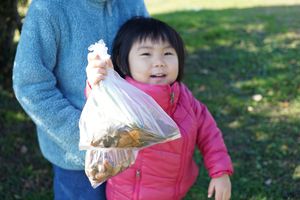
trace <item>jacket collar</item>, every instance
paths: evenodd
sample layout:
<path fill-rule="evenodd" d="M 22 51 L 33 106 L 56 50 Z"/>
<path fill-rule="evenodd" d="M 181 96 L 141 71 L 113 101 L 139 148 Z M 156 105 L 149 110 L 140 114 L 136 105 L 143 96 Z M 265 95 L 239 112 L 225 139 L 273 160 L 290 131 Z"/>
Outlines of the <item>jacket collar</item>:
<path fill-rule="evenodd" d="M 135 80 L 128 76 L 126 76 L 126 80 L 131 84 L 144 92 L 152 97 L 163 109 L 167 114 L 172 115 L 174 112 L 176 108 L 180 92 L 179 82 L 175 82 L 171 85 L 155 85 L 142 83 Z"/>

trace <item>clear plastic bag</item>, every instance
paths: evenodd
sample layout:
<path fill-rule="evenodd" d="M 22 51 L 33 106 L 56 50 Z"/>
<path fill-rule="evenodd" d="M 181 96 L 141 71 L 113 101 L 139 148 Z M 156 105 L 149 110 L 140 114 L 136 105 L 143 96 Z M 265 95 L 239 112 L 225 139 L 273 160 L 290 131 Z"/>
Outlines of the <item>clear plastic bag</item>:
<path fill-rule="evenodd" d="M 119 76 L 119 74 L 110 68 L 106 78 L 98 85 L 94 86 L 84 107 L 81 115 L 79 124 L 80 130 L 80 141 L 79 145 L 80 149 L 85 150 L 95 148 L 143 148 L 151 145 L 176 139 L 180 137 L 179 130 L 176 124 L 154 100 L 147 94 L 135 87 Z M 95 44 L 93 50 L 107 55 L 100 55 L 101 58 L 105 57 L 109 57 L 106 52 L 107 49 L 104 43 L 100 41 L 99 43 Z"/>
<path fill-rule="evenodd" d="M 176 124 L 154 100 L 147 94 L 130 84 L 122 78 L 112 69 L 107 69 L 108 73 L 105 79 L 98 85 L 94 86 L 84 107 L 79 121 L 80 137 L 79 148 L 82 150 L 87 150 L 86 154 L 85 171 L 93 187 L 96 187 L 109 178 L 122 172 L 133 164 L 140 149 L 159 143 L 161 143 L 176 139 L 180 137 L 180 133 Z M 108 59 L 107 48 L 102 40 L 89 48 L 90 51 L 96 52 L 104 59 Z"/>
<path fill-rule="evenodd" d="M 137 151 L 131 149 L 125 150 L 127 149 L 103 149 L 101 150 L 87 150 L 86 154 L 85 163 L 85 172 L 89 179 L 91 186 L 95 188 L 107 180 L 107 179 L 120 173 L 126 169 L 133 164 L 135 160 L 137 155 Z"/>

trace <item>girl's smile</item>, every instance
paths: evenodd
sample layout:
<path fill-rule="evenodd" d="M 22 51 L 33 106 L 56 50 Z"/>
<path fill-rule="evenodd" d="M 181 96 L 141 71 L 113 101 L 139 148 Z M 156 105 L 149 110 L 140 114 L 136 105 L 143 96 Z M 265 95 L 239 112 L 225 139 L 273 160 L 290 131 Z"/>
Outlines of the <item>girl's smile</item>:
<path fill-rule="evenodd" d="M 138 41 L 134 43 L 129 53 L 128 62 L 129 60 L 129 66 L 132 78 L 139 82 L 151 84 L 170 84 L 174 82 L 177 78 L 179 69 L 178 58 L 177 54 L 174 48 L 166 41 L 159 40 L 157 41 L 153 41 L 149 39 L 145 39 L 147 40 Z"/>

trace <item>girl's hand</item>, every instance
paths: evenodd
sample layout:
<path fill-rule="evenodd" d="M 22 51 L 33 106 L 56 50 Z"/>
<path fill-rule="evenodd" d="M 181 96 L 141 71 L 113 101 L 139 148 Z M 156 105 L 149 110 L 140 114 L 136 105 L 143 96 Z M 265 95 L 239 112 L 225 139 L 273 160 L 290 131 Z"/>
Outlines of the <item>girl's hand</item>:
<path fill-rule="evenodd" d="M 226 174 L 225 174 L 220 177 L 214 178 L 211 179 L 208 190 L 208 198 L 211 198 L 215 193 L 215 200 L 229 200 L 231 196 L 231 184 L 229 176 Z"/>
<path fill-rule="evenodd" d="M 109 59 L 105 60 L 101 59 L 99 55 L 93 52 L 90 52 L 88 55 L 88 64 L 86 68 L 86 73 L 88 82 L 92 87 L 97 84 L 106 77 L 107 73 L 107 69 L 108 67 L 113 68 L 113 67 L 111 59 Z"/>

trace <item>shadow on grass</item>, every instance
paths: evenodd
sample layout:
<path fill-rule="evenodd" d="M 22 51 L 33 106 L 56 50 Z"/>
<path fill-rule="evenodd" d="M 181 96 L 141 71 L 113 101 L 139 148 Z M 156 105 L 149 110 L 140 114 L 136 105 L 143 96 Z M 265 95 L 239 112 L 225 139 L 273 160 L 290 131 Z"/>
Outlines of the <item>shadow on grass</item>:
<path fill-rule="evenodd" d="M 32 122 L 20 107 L 17 101 L 12 94 L 1 90 L 0 95 L 0 147 L 1 151 L 0 162 L 0 180 L 1 184 L 0 189 L 0 199 L 46 199 L 52 199 L 52 173 L 49 164 L 41 155 L 38 145 L 34 126 Z"/>
<path fill-rule="evenodd" d="M 183 37 L 187 47 L 188 56 L 184 81 L 193 91 L 197 98 L 206 104 L 212 112 L 224 133 L 224 137 L 235 166 L 235 173 L 232 178 L 233 190 L 233 199 L 300 199 L 300 178 L 296 171 L 299 167 L 299 150 L 300 127 L 299 121 L 300 107 L 299 93 L 300 89 L 300 61 L 296 59 L 300 48 L 300 20 L 295 18 L 300 10 L 299 6 L 292 7 L 265 7 L 245 9 L 232 9 L 217 11 L 204 10 L 195 12 L 180 12 L 155 16 L 170 24 L 178 30 Z M 200 176 L 196 184 L 185 199 L 206 199 L 207 189 L 209 180 Z M 196 153 L 196 157 L 201 164 L 201 156 Z M 207 176 L 206 172 L 201 172 L 201 175 Z"/>
<path fill-rule="evenodd" d="M 289 65 L 287 56 L 282 58 L 281 62 L 287 62 L 286 68 L 277 68 L 272 64 L 278 55 L 272 54 L 268 55 L 262 52 L 258 54 L 232 47 L 213 47 L 209 50 L 203 50 L 192 52 L 187 62 L 187 71 L 184 82 L 189 85 L 196 97 L 206 104 L 212 112 L 224 133 L 224 137 L 235 166 L 235 173 L 232 178 L 233 190 L 233 199 L 298 199 L 300 195 L 299 185 L 300 179 L 296 172 L 297 166 L 299 169 L 299 150 L 300 126 L 299 122 L 300 106 L 300 100 L 298 94 L 300 82 L 298 75 L 300 71 L 300 64 Z M 208 180 L 200 176 L 197 183 L 192 189 L 186 199 L 201 199 L 205 197 Z M 286 51 L 287 55 L 294 54 L 294 50 Z M 268 63 L 263 60 L 264 56 L 268 57 Z M 200 159 L 199 153 L 195 156 Z"/>
<path fill-rule="evenodd" d="M 283 7 L 264 7 L 244 9 L 239 9 L 188 11 L 161 14 L 154 16 L 172 25 L 183 37 L 187 47 L 188 54 L 184 81 L 191 89 L 197 98 L 206 104 L 215 117 L 221 128 L 235 167 L 235 173 L 232 178 L 233 190 L 232 199 L 300 199 L 300 177 L 298 170 L 300 164 L 299 159 L 300 125 L 299 121 L 300 107 L 300 62 L 298 58 L 300 43 L 300 6 Z M 33 125 L 9 92 L 1 92 L 0 115 L 1 119 L 1 162 L 7 165 L 0 165 L 1 178 L 0 199 L 52 199 L 51 188 L 51 173 L 50 166 L 42 157 L 39 151 Z M 185 199 L 206 199 L 208 182 L 207 173 L 201 168 L 198 180 Z M 196 160 L 201 163 L 201 156 L 196 152 Z"/>

